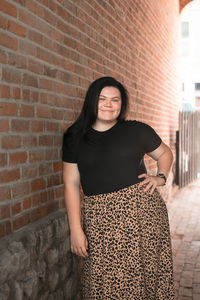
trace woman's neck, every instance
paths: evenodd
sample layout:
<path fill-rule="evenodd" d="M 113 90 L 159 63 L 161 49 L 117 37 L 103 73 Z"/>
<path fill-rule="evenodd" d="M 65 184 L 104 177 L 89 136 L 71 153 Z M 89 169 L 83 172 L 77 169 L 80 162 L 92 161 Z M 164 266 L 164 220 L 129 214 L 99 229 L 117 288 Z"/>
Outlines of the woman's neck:
<path fill-rule="evenodd" d="M 117 122 L 117 120 L 111 121 L 101 121 L 97 120 L 92 127 L 94 129 L 98 131 L 105 131 L 109 129 L 114 126 Z"/>

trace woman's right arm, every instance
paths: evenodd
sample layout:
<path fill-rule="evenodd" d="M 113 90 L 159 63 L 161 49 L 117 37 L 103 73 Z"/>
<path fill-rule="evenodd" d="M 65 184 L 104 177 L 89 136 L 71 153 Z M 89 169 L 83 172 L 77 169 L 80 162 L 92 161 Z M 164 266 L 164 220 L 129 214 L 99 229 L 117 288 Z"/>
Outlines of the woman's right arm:
<path fill-rule="evenodd" d="M 72 163 L 63 162 L 63 172 L 64 192 L 64 196 L 65 202 L 68 218 L 70 230 L 71 251 L 77 255 L 84 257 L 87 257 L 88 255 L 87 251 L 88 245 L 87 239 L 82 229 L 81 222 L 80 199 L 80 176 L 77 165 L 78 164 Z"/>

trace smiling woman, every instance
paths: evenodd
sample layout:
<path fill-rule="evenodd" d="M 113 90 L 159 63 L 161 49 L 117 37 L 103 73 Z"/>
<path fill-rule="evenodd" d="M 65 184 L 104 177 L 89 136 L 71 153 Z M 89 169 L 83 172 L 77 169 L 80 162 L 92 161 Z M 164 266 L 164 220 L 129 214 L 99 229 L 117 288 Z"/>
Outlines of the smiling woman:
<path fill-rule="evenodd" d="M 81 299 L 139 299 L 147 300 L 164 299 L 174 299 L 173 272 L 171 246 L 167 210 L 164 202 L 156 188 L 165 184 L 172 162 L 172 153 L 168 146 L 164 144 L 153 128 L 141 122 L 124 120 L 128 102 L 127 92 L 123 85 L 112 77 L 103 77 L 93 82 L 88 89 L 82 111 L 78 119 L 67 131 L 64 135 L 63 146 L 63 176 L 65 188 L 65 200 L 70 229 L 71 251 L 84 259 L 81 271 Z M 143 157 L 145 153 L 157 161 L 158 176 L 148 176 Z M 80 184 L 82 185 L 84 196 L 82 207 L 80 203 Z"/>
<path fill-rule="evenodd" d="M 99 96 L 97 118 L 93 126 L 92 127 L 97 130 L 102 131 L 106 130 L 113 126 L 116 122 L 121 110 L 121 97 L 120 92 L 117 88 L 113 87 L 107 87 L 103 88 Z"/>

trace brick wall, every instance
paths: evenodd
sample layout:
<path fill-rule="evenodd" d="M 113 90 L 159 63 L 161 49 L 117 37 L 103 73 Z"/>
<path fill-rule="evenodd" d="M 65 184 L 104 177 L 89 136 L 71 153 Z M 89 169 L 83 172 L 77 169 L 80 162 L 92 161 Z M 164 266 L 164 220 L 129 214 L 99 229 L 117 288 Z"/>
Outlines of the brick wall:
<path fill-rule="evenodd" d="M 175 145 L 175 131 L 178 125 L 179 91 L 179 84 L 177 68 L 177 59 L 179 24 L 179 1 L 120 0 L 112 1 L 95 0 L 91 1 L 83 0 L 0 0 L 0 93 L 1 97 L 0 112 L 0 236 L 6 235 L 63 207 L 63 197 L 61 151 L 62 133 L 76 117 L 80 110 L 85 92 L 90 82 L 103 75 L 111 75 L 122 81 L 130 92 L 130 109 L 129 118 L 143 121 L 153 126 L 163 139 L 167 143 L 174 149 Z M 146 163 L 151 170 L 155 165 L 149 159 Z"/>

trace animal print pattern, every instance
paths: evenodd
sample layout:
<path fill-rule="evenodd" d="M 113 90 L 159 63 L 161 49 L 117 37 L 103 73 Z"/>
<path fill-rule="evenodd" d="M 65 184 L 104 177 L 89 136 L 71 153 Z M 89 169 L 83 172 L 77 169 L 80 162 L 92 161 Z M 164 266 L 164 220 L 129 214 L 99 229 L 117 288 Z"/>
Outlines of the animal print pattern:
<path fill-rule="evenodd" d="M 139 183 L 115 192 L 91 196 L 85 196 L 82 209 L 83 223 L 83 228 L 89 243 L 89 256 L 83 261 L 81 273 L 81 299 L 94 300 L 94 299 L 103 300 L 159 300 L 174 299 L 173 267 L 170 235 L 167 210 L 164 201 L 156 189 L 152 195 L 147 192 L 143 192 L 144 187 L 139 187 Z"/>

